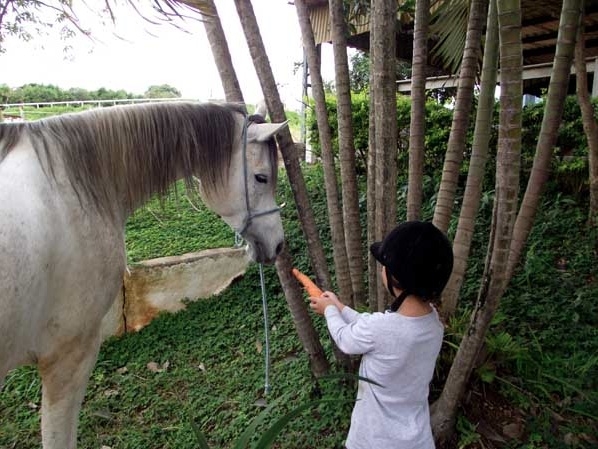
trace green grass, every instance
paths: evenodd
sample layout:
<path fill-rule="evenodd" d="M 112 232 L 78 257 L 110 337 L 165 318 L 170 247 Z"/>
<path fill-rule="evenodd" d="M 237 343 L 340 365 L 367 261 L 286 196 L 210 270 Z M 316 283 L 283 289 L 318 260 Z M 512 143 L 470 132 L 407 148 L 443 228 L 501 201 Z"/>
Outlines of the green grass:
<path fill-rule="evenodd" d="M 252 265 L 246 274 L 218 297 L 190 303 L 186 310 L 175 314 L 163 314 L 140 332 L 105 341 L 89 385 L 82 412 L 79 438 L 81 448 L 101 448 L 103 444 L 114 449 L 199 448 L 192 421 L 206 434 L 210 448 L 230 448 L 252 420 L 263 410 L 264 386 L 263 322 L 258 269 Z M 508 447 L 519 449 L 571 447 L 564 444 L 566 434 L 596 436 L 598 409 L 598 284 L 598 234 L 584 229 L 586 203 L 556 194 L 546 201 L 530 238 L 528 254 L 502 302 L 500 311 L 488 339 L 488 370 L 476 372 L 471 388 L 481 385 L 499 392 L 522 409 L 528 418 L 525 439 Z M 130 263 L 151 257 L 184 253 L 210 247 L 233 245 L 233 232 L 202 206 L 192 207 L 180 189 L 177 201 L 152 202 L 132 216 L 126 228 Z M 260 431 L 300 404 L 318 397 L 305 355 L 295 331 L 274 268 L 265 267 L 271 327 L 271 393 L 265 398 L 268 403 L 284 397 L 260 427 Z M 341 448 L 348 428 L 354 389 L 328 380 L 318 387 L 323 397 L 345 399 L 348 403 L 325 403 L 304 412 L 290 422 L 275 442 L 275 448 Z M 25 367 L 12 371 L 0 396 L 0 448 L 39 448 L 40 383 L 34 368 Z M 280 201 L 289 205 L 282 211 L 288 246 L 296 266 L 308 270 L 307 257 L 288 185 L 281 176 Z M 482 210 L 469 268 L 470 277 L 463 289 L 462 311 L 467 309 L 476 295 L 483 260 L 489 208 Z M 311 168 L 305 172 L 323 242 L 328 242 L 321 169 Z M 475 428 L 460 417 L 461 440 L 476 441 Z M 331 350 L 322 319 L 314 319 L 330 359 Z M 150 361 L 167 368 L 161 372 L 147 368 Z M 577 447 L 589 449 L 593 444 L 580 437 Z M 467 321 L 466 317 L 453 327 L 461 333 Z M 446 337 L 458 341 L 459 335 Z"/>
<path fill-rule="evenodd" d="M 26 106 L 22 108 L 8 108 L 2 112 L 7 115 L 24 117 L 25 120 L 31 121 L 66 113 L 79 112 L 95 108 L 97 105 L 89 104 L 79 106 L 67 106 L 63 105 L 59 106 L 44 106 L 42 107 Z"/>
<path fill-rule="evenodd" d="M 182 254 L 210 248 L 229 247 L 234 245 L 234 232 L 215 214 L 206 208 L 197 198 L 189 197 L 185 191 L 183 183 L 178 183 L 163 201 L 154 199 L 135 212 L 127 222 L 126 231 L 127 256 L 129 263 L 133 263 L 148 259 Z"/>
<path fill-rule="evenodd" d="M 111 339 L 104 344 L 89 385 L 81 419 L 80 446 L 86 448 L 109 446 L 115 448 L 197 448 L 191 424 L 194 420 L 207 436 L 211 448 L 228 447 L 242 432 L 251 418 L 262 410 L 256 403 L 264 398 L 263 318 L 257 269 L 253 266 L 246 275 L 218 297 L 189 304 L 187 309 L 174 315 L 164 314 L 138 333 Z M 289 399 L 273 410 L 272 418 L 279 417 L 312 397 L 312 381 L 308 366 L 292 324 L 273 269 L 266 267 L 269 297 L 269 318 L 271 325 L 271 362 L 270 380 L 272 390 L 265 400 L 271 401 L 286 393 Z M 0 447 L 37 448 L 39 443 L 39 381 L 34 370 L 24 367 L 14 371 L 9 377 L 0 405 Z M 325 404 L 304 418 L 311 422 L 309 431 L 295 421 L 278 440 L 290 447 L 303 442 L 302 447 L 312 447 L 317 440 L 327 447 L 338 446 L 346 429 L 348 408 Z M 162 372 L 154 372 L 147 367 L 151 361 L 168 368 Z M 335 432 L 329 432 L 331 423 L 344 424 Z M 273 420 L 267 419 L 263 426 L 268 426 Z M 321 432 L 329 434 L 322 439 Z"/>

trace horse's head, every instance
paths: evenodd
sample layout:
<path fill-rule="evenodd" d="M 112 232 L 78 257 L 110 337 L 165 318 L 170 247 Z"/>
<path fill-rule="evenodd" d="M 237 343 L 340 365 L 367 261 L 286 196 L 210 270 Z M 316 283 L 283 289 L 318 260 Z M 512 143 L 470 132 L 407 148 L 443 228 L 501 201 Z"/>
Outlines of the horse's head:
<path fill-rule="evenodd" d="M 261 263 L 273 263 L 284 246 L 284 234 L 279 209 L 275 199 L 277 176 L 277 149 L 274 137 L 287 123 L 265 123 L 260 116 L 252 116 L 245 120 L 240 114 L 239 128 L 243 130 L 238 141 L 236 138 L 232 156 L 227 189 L 214 198 L 207 200 L 211 208 L 228 224 L 243 237 L 248 244 L 248 254 L 255 261 Z"/>

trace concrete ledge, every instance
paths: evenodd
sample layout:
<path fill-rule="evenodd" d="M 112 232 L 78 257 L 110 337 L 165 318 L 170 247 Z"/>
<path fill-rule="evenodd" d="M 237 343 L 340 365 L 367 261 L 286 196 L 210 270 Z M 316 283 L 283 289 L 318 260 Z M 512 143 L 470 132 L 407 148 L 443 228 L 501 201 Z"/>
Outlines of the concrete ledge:
<path fill-rule="evenodd" d="M 245 273 L 249 263 L 249 259 L 244 248 L 217 248 L 194 253 L 148 260 L 130 266 L 124 277 L 124 285 L 110 310 L 104 318 L 102 325 L 102 335 L 104 339 L 113 335 L 120 335 L 126 332 L 137 331 L 145 326 L 162 311 L 175 312 L 185 307 L 183 300 L 195 300 L 209 297 L 222 291 L 236 278 Z"/>

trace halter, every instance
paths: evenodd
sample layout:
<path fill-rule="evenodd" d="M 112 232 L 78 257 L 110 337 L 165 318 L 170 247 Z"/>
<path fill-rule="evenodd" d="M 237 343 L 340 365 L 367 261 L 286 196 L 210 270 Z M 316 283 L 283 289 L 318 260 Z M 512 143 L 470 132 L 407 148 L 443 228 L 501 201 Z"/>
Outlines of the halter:
<path fill-rule="evenodd" d="M 251 214 L 249 199 L 248 184 L 247 151 L 247 142 L 248 116 L 244 114 L 244 124 L 242 133 L 243 145 L 243 160 L 245 195 L 245 199 L 247 214 L 240 229 L 235 231 L 235 246 L 239 246 L 242 241 L 242 235 L 254 219 L 263 216 L 273 213 L 280 212 L 284 204 L 268 210 Z M 260 281 L 262 297 L 262 305 L 264 317 L 265 353 L 265 373 L 264 394 L 266 395 L 271 391 L 271 386 L 269 381 L 270 359 L 269 336 L 269 326 L 267 302 L 264 276 L 263 269 L 263 264 L 259 264 Z"/>
<path fill-rule="evenodd" d="M 250 207 L 248 187 L 248 178 L 247 155 L 247 142 L 248 116 L 244 115 L 244 124 L 242 133 L 243 147 L 242 146 L 243 154 L 244 184 L 245 188 L 245 200 L 247 213 L 240 229 L 236 230 L 236 233 L 241 236 L 247 230 L 248 226 L 252 223 L 253 219 L 274 213 L 279 212 L 284 205 L 280 206 L 264 211 L 252 213 Z"/>

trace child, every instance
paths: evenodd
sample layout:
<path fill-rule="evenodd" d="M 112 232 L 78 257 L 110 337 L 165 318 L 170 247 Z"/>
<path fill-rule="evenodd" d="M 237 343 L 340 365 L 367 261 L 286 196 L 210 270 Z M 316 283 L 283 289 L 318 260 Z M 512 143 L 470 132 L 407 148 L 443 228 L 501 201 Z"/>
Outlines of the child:
<path fill-rule="evenodd" d="M 372 244 L 370 251 L 381 265 L 381 280 L 394 299 L 389 311 L 382 313 L 359 313 L 340 302 L 333 292 L 325 292 L 319 297 L 310 297 L 310 306 L 314 312 L 325 316 L 330 333 L 340 350 L 348 354 L 362 354 L 359 375 L 381 385 L 360 381 L 358 387 L 357 400 L 352 413 L 350 429 L 345 445 L 347 449 L 431 449 L 435 447 L 431 431 L 428 401 L 429 386 L 443 339 L 443 328 L 437 312 L 431 303 L 438 301 L 452 271 L 453 255 L 451 246 L 445 235 L 432 224 L 427 222 L 412 221 L 400 224 L 381 242 Z"/>

